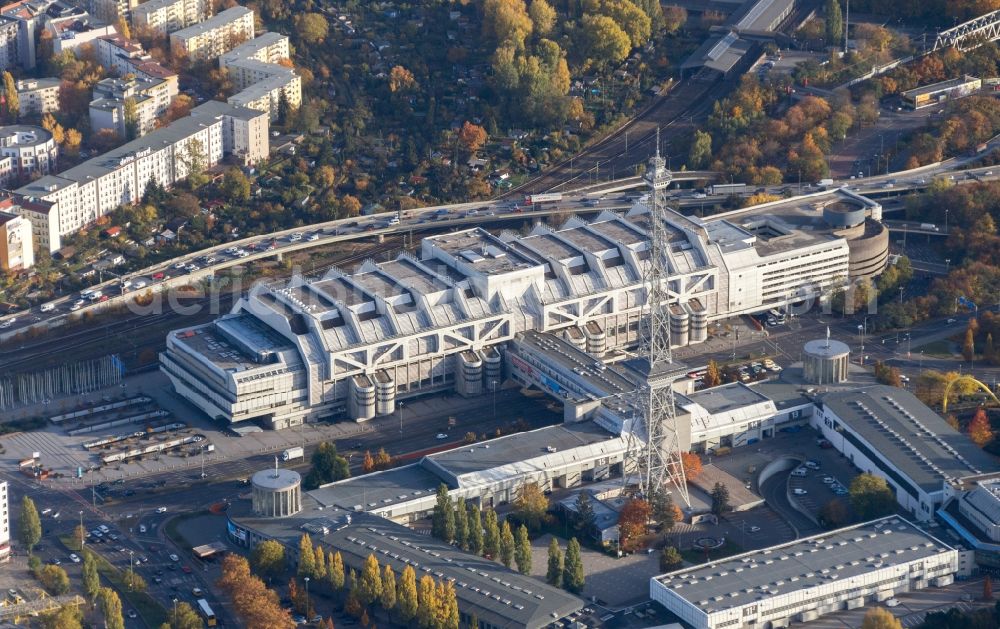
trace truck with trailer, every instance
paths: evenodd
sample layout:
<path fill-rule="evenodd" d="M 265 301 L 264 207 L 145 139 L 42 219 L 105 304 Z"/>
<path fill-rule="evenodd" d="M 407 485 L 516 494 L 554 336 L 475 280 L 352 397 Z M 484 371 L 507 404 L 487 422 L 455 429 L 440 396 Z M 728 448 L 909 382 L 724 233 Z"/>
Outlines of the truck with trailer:
<path fill-rule="evenodd" d="M 541 194 L 536 194 L 526 195 L 524 201 L 524 205 L 537 205 L 542 203 L 562 201 L 563 197 L 562 193 L 545 193 Z"/>
<path fill-rule="evenodd" d="M 732 183 L 728 184 L 717 184 L 710 186 L 709 193 L 713 195 L 741 195 L 746 193 L 747 189 L 747 185 L 744 183 Z"/>
<path fill-rule="evenodd" d="M 281 460 L 285 462 L 291 461 L 291 460 L 304 458 L 304 448 L 300 446 L 289 448 L 283 451 L 281 456 Z"/>

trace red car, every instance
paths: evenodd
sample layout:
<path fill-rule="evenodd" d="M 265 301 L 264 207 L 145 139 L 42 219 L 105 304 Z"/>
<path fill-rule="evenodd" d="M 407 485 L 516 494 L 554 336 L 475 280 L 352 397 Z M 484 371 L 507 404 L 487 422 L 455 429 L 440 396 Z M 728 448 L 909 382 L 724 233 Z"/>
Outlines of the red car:
<path fill-rule="evenodd" d="M 185 566 L 182 566 L 182 571 L 186 574 L 190 574 L 192 571 L 191 567 L 187 565 L 183 565 Z"/>
<path fill-rule="evenodd" d="M 105 302 L 109 300 L 109 296 L 107 295 L 102 295 L 99 300 L 101 302 Z"/>
<path fill-rule="evenodd" d="M 163 272 L 157 272 L 151 276 L 152 280 L 157 281 L 164 279 L 165 275 Z"/>

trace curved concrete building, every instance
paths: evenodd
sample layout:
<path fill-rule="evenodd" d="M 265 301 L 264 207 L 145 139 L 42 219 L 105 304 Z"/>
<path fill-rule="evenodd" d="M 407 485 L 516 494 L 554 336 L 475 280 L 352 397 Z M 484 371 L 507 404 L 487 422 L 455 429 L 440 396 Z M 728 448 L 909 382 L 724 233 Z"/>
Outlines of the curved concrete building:
<path fill-rule="evenodd" d="M 255 515 L 266 517 L 286 517 L 298 513 L 301 509 L 301 478 L 298 472 L 278 468 L 259 471 L 252 476 L 252 508 Z"/>
<path fill-rule="evenodd" d="M 816 384 L 833 384 L 845 381 L 848 375 L 850 350 L 847 344 L 839 341 L 828 339 L 820 339 L 807 342 L 804 347 L 803 358 L 803 375 L 807 381 Z"/>

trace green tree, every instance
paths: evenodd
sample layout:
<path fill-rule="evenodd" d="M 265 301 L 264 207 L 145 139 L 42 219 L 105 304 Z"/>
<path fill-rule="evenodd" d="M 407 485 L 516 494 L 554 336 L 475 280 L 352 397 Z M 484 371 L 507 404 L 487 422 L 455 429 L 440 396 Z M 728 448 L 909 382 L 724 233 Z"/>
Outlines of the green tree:
<path fill-rule="evenodd" d="M 302 14 L 296 15 L 294 19 L 295 25 L 295 32 L 297 32 L 303 41 L 309 44 L 317 44 L 325 40 L 329 32 L 329 25 L 327 20 L 321 13 L 309 12 Z"/>
<path fill-rule="evenodd" d="M 651 515 L 658 523 L 660 531 L 669 531 L 673 529 L 677 520 L 677 508 L 668 492 L 661 488 L 653 492 L 650 499 Z"/>
<path fill-rule="evenodd" d="M 530 574 L 532 565 L 532 556 L 531 545 L 528 534 L 528 530 L 526 526 L 522 524 L 517 530 L 515 542 L 514 559 L 519 573 L 527 575 Z"/>
<path fill-rule="evenodd" d="M 499 552 L 501 562 L 508 568 L 512 565 L 515 546 L 515 542 L 512 530 L 507 519 L 504 519 L 501 529 L 500 537 Z"/>
<path fill-rule="evenodd" d="M 675 570 L 681 567 L 683 563 L 683 559 L 677 549 L 671 546 L 672 547 L 666 547 L 662 550 L 659 561 L 660 565 L 660 570 L 665 572 Z"/>
<path fill-rule="evenodd" d="M 123 107 L 123 117 L 125 136 L 125 140 L 130 141 L 140 136 L 140 132 L 138 111 L 136 101 L 134 97 L 128 97 L 124 100 Z"/>
<path fill-rule="evenodd" d="M 332 442 L 321 442 L 311 457 L 311 468 L 303 482 L 305 489 L 310 490 L 315 489 L 323 485 L 350 477 L 350 471 L 347 459 L 338 454 L 336 447 Z"/>
<path fill-rule="evenodd" d="M 11 122 L 15 122 L 19 116 L 19 97 L 16 87 L 16 83 L 12 75 L 9 71 L 4 71 L 2 75 L 4 92 L 6 119 Z"/>
<path fill-rule="evenodd" d="M 490 508 L 485 514 L 483 551 L 485 555 L 493 559 L 498 558 L 500 549 L 500 533 L 496 511 Z"/>
<path fill-rule="evenodd" d="M 865 520 L 869 520 L 890 514 L 895 510 L 896 502 L 895 496 L 885 480 L 877 476 L 865 473 L 855 477 L 850 486 L 849 493 L 852 506 L 859 517 Z"/>
<path fill-rule="evenodd" d="M 207 156 L 202 142 L 195 138 L 188 140 L 180 152 L 178 159 L 189 187 L 193 190 L 201 187 L 207 183 L 208 179 L 205 173 L 208 163 Z"/>
<path fill-rule="evenodd" d="M 129 592 L 145 592 L 147 588 L 147 584 L 141 575 L 137 574 L 134 570 L 130 569 L 124 573 L 123 582 Z"/>
<path fill-rule="evenodd" d="M 466 509 L 464 500 L 457 497 L 453 508 L 455 527 L 455 543 L 463 550 L 468 550 L 468 513 Z"/>
<path fill-rule="evenodd" d="M 266 582 L 270 582 L 273 578 L 281 575 L 285 569 L 285 554 L 284 545 L 274 540 L 266 540 L 256 545 L 252 551 L 249 560 L 255 574 L 263 578 Z"/>
<path fill-rule="evenodd" d="M 696 130 L 694 136 L 689 152 L 688 164 L 691 169 L 700 170 L 707 168 L 711 162 L 712 156 L 712 137 L 710 133 L 705 131 Z M 706 378 L 706 386 L 713 386 L 707 384 Z"/>
<path fill-rule="evenodd" d="M 249 180 L 243 172 L 238 168 L 232 167 L 226 170 L 221 187 L 222 193 L 232 202 L 245 202 L 250 199 L 251 191 L 251 184 Z"/>
<path fill-rule="evenodd" d="M 585 584 L 585 579 L 580 544 L 574 536 L 568 543 L 564 562 L 563 575 L 563 588 L 573 593 L 577 593 L 581 592 Z"/>
<path fill-rule="evenodd" d="M 397 608 L 399 617 L 404 624 L 410 621 L 416 616 L 418 608 L 418 595 L 415 574 L 415 572 L 412 566 L 407 565 L 403 570 L 399 586 Z"/>
<path fill-rule="evenodd" d="M 46 629 L 82 629 L 83 614 L 77 605 L 70 603 L 66 603 L 60 607 L 57 611 L 48 615 L 44 618 L 42 626 Z"/>
<path fill-rule="evenodd" d="M 112 589 L 108 587 L 102 587 L 99 592 L 98 597 L 98 606 L 103 617 L 106 629 L 124 629 L 125 625 L 122 613 L 122 606 L 121 601 L 117 593 Z"/>
<path fill-rule="evenodd" d="M 27 548 L 29 555 L 31 554 L 34 546 L 40 541 L 42 534 L 42 528 L 39 515 L 34 502 L 28 495 L 22 496 L 19 524 L 19 533 L 18 538 L 21 545 Z"/>
<path fill-rule="evenodd" d="M 553 537 L 550 542 L 548 553 L 546 580 L 549 584 L 557 587 L 561 586 L 564 568 L 563 563 L 563 557 L 557 539 Z"/>
<path fill-rule="evenodd" d="M 437 538 L 449 544 L 455 538 L 455 520 L 453 510 L 453 506 L 449 494 L 447 485 L 441 483 L 437 490 L 436 504 L 433 510 L 432 519 L 432 535 Z"/>
<path fill-rule="evenodd" d="M 480 508 L 474 504 L 469 508 L 468 527 L 468 539 L 469 551 L 477 555 L 481 555 L 483 551 L 484 540 L 483 535 L 483 529 Z"/>
<path fill-rule="evenodd" d="M 584 490 L 579 492 L 575 505 L 575 513 L 573 519 L 573 527 L 580 535 L 588 537 L 593 535 L 596 528 L 596 517 L 591 500 L 590 492 Z"/>
<path fill-rule="evenodd" d="M 168 623 L 170 629 L 203 629 L 205 623 L 188 602 L 180 602 L 169 610 Z"/>
<path fill-rule="evenodd" d="M 315 570 L 315 559 L 313 547 L 310 537 L 307 533 L 303 533 L 300 538 L 299 543 L 299 557 L 297 571 L 298 578 L 309 577 L 313 577 Z"/>
<path fill-rule="evenodd" d="M 827 0 L 825 10 L 825 19 L 826 41 L 827 46 L 836 47 L 843 38 L 843 20 L 839 0 Z"/>
<path fill-rule="evenodd" d="M 381 597 L 382 593 L 382 583 L 379 564 L 374 554 L 370 554 L 367 559 L 359 577 L 358 588 L 358 593 L 359 599 L 364 605 L 369 606 Z"/>
<path fill-rule="evenodd" d="M 631 0 L 605 0 L 602 4 L 602 12 L 612 18 L 629 37 L 630 43 L 633 48 L 643 46 L 650 37 L 652 25 L 649 16 Z"/>
<path fill-rule="evenodd" d="M 711 492 L 712 503 L 711 508 L 712 513 L 718 516 L 730 509 L 730 496 L 728 488 L 722 482 L 716 482 Z"/>
<path fill-rule="evenodd" d="M 397 603 L 397 590 L 395 574 L 390 565 L 384 565 L 382 577 L 382 589 L 379 600 L 382 607 L 388 612 L 392 611 L 395 607 Z"/>
<path fill-rule="evenodd" d="M 519 49 L 523 49 L 527 36 L 532 32 L 533 24 L 523 0 L 484 0 L 482 7 L 483 16 L 482 23 L 483 32 L 486 37 L 498 43 L 508 43 Z"/>
<path fill-rule="evenodd" d="M 82 579 L 83 591 L 92 602 L 95 602 L 101 587 L 99 573 L 97 569 L 97 564 L 94 558 L 93 553 L 88 551 L 83 553 L 82 574 Z"/>

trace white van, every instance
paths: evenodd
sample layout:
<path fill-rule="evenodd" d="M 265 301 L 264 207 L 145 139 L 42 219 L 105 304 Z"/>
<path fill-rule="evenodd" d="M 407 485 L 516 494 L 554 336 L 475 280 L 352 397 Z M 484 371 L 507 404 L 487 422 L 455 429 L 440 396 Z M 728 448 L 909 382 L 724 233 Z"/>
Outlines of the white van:
<path fill-rule="evenodd" d="M 51 303 L 45 303 L 47 304 L 42 304 L 40 307 L 40 311 L 44 313 L 50 312 L 54 310 L 55 308 L 55 304 Z"/>

